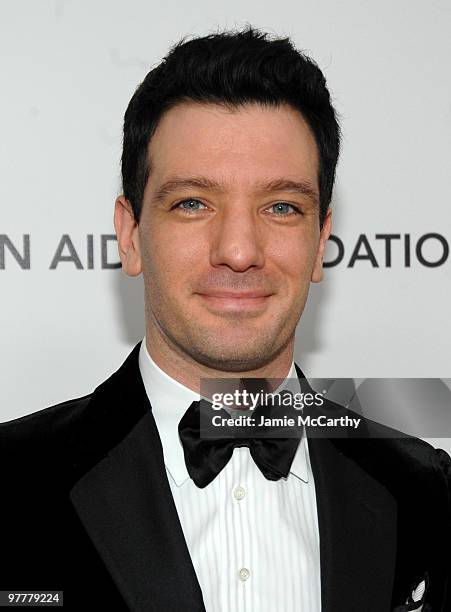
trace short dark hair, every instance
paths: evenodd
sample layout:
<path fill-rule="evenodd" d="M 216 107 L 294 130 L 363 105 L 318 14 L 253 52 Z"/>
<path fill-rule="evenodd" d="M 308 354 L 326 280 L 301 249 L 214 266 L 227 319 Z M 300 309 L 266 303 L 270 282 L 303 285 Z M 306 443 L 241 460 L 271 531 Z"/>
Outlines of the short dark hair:
<path fill-rule="evenodd" d="M 162 114 L 181 101 L 224 104 L 235 108 L 248 103 L 258 103 L 269 106 L 278 106 L 285 103 L 300 111 L 313 133 L 319 153 L 319 170 L 320 220 L 321 226 L 330 203 L 340 145 L 340 131 L 335 110 L 332 106 L 324 75 L 314 61 L 296 49 L 289 38 L 271 38 L 267 33 L 248 27 L 243 30 L 217 33 L 177 43 L 157 67 L 150 71 L 135 92 L 125 113 L 123 135 L 122 172 L 123 193 L 132 205 L 135 220 L 139 222 L 144 192 L 150 173 L 148 161 L 148 147 Z"/>

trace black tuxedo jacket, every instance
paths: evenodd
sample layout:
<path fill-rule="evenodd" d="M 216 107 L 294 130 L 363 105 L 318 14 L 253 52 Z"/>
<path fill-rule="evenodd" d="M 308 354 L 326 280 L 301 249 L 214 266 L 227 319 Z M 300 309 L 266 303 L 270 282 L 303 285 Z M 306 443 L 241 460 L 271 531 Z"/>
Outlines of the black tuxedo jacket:
<path fill-rule="evenodd" d="M 166 475 L 161 444 L 138 368 L 138 344 L 119 370 L 89 395 L 0 425 L 0 590 L 64 590 L 64 609 L 151 612 L 198 612 L 204 610 L 202 595 L 188 551 Z M 380 426 L 367 422 L 368 431 L 376 436 L 363 439 L 322 437 L 308 439 L 316 488 L 320 537 L 322 606 L 323 612 L 397 612 L 413 609 L 404 605 L 413 587 L 425 578 L 428 586 L 423 610 L 450 611 L 450 461 L 448 455 L 415 438 L 380 438 Z M 325 410 L 346 414 L 345 409 L 329 403 Z M 283 580 L 296 580 L 296 576 L 284 576 Z"/>

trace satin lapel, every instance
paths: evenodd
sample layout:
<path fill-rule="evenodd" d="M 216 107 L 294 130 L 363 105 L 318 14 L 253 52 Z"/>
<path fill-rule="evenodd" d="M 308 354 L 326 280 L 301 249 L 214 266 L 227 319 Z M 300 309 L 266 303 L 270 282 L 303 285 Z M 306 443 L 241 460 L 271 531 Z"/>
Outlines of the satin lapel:
<path fill-rule="evenodd" d="M 341 454 L 331 440 L 316 438 L 309 440 L 309 448 L 316 489 L 320 542 L 321 575 L 323 612 L 377 612 L 390 609 L 396 551 L 396 504 L 386 490 L 350 459 Z"/>
<path fill-rule="evenodd" d="M 322 612 L 378 612 L 390 610 L 396 554 L 396 523 L 397 515 L 396 502 L 385 488 L 353 459 L 353 444 L 364 444 L 366 440 L 350 440 L 346 438 L 329 439 L 321 435 L 317 428 L 307 427 L 308 444 L 316 491 L 320 544 Z M 296 366 L 301 383 L 304 377 L 300 369 Z M 324 412 L 331 410 L 337 416 L 329 403 Z"/>
<path fill-rule="evenodd" d="M 126 422 L 134 410 L 140 417 L 123 438 L 78 479 L 71 491 L 70 497 L 78 515 L 130 609 L 137 612 L 180 612 L 200 612 L 205 610 L 200 589 L 186 544 L 167 478 L 160 439 L 148 402 L 144 411 L 135 407 L 145 402 L 138 367 L 136 348 L 124 366 L 109 380 L 107 385 L 97 390 L 90 411 L 102 416 L 93 425 L 98 441 L 97 447 L 101 447 L 105 437 L 111 437 L 110 430 L 118 427 L 114 409 L 119 403 Z M 90 441 L 86 441 L 87 456 L 91 457 L 95 444 L 91 430 Z M 103 422 L 103 435 L 96 425 Z M 111 413 L 111 422 L 107 421 L 108 409 Z M 117 430 L 113 438 L 119 437 Z M 124 396 L 125 387 L 128 403 Z"/>

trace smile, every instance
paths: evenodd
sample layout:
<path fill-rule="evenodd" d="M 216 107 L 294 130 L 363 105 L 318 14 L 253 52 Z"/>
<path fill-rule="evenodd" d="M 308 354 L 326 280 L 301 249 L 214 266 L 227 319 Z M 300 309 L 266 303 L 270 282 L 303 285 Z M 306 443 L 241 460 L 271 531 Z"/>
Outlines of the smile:
<path fill-rule="evenodd" d="M 197 294 L 207 306 L 210 310 L 226 312 L 239 312 L 258 311 L 264 309 L 266 306 L 271 294 L 264 294 L 255 292 L 229 293 L 204 294 Z"/>

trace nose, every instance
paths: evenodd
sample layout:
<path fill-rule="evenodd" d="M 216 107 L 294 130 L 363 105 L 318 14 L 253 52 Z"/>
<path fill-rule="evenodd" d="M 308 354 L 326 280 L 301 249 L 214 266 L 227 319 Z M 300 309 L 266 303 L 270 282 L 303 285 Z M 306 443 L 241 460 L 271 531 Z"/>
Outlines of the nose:
<path fill-rule="evenodd" d="M 211 236 L 210 261 L 211 265 L 216 266 L 225 265 L 237 272 L 243 272 L 252 267 L 262 267 L 264 263 L 263 233 L 255 213 L 242 202 L 236 202 L 218 215 Z"/>

